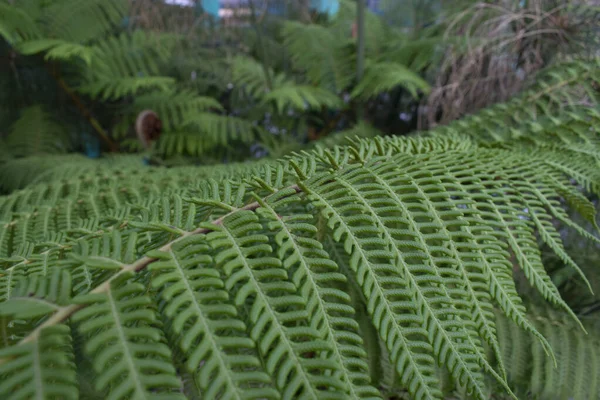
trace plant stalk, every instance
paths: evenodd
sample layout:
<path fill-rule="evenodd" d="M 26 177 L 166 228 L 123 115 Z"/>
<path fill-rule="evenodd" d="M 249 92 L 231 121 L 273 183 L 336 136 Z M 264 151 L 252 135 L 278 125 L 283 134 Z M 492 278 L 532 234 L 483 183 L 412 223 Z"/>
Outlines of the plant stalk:
<path fill-rule="evenodd" d="M 356 17 L 357 37 L 357 53 L 356 76 L 357 83 L 361 81 L 364 75 L 365 57 L 365 4 L 366 0 L 357 0 L 357 13 Z M 357 104 L 357 115 L 359 120 L 364 119 L 364 111 L 361 103 Z"/>

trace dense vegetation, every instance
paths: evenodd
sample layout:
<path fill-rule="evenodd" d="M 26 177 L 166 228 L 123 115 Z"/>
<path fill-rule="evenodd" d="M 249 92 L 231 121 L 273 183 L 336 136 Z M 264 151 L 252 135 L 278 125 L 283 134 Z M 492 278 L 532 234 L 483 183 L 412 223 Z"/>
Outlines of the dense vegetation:
<path fill-rule="evenodd" d="M 551 1 L 460 3 L 433 12 L 428 1 L 415 2 L 411 29 L 400 29 L 402 10 L 379 17 L 346 0 L 336 16 L 316 15 L 293 1 L 284 19 L 267 13 L 257 4 L 233 26 L 206 20 L 203 13 L 154 1 L 0 1 L 0 54 L 6 57 L 1 76 L 0 218 L 0 397 L 10 399 L 280 398 L 543 399 L 600 399 L 600 277 L 596 265 L 600 241 L 595 217 L 600 186 L 600 61 L 594 32 L 599 14 L 585 2 L 562 6 Z M 135 120 L 142 110 L 154 110 L 163 124 L 159 138 L 144 149 L 134 132 Z"/>

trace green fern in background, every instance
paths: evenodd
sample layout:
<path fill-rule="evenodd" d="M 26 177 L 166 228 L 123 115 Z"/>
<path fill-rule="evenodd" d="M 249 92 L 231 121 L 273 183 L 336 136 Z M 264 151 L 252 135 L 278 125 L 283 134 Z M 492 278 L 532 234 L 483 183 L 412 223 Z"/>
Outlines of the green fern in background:
<path fill-rule="evenodd" d="M 82 129 L 103 141 L 102 148 L 114 151 L 120 142 L 123 150 L 136 150 L 140 147 L 132 137 L 133 122 L 141 111 L 151 108 L 163 121 L 163 134 L 156 146 L 157 155 L 163 158 L 186 156 L 209 163 L 222 158 L 241 160 L 255 156 L 251 151 L 235 152 L 233 147 L 259 145 L 272 156 L 280 154 L 279 148 L 293 142 L 298 146 L 338 130 L 350 129 L 357 122 L 354 107 L 345 97 L 351 93 L 355 102 L 365 103 L 387 91 L 405 87 L 415 98 L 428 85 L 414 70 L 395 62 L 380 62 L 391 48 L 385 46 L 386 41 L 400 42 L 401 33 L 384 25 L 376 15 L 368 15 L 372 30 L 382 34 L 368 36 L 368 48 L 374 50 L 364 82 L 355 82 L 355 42 L 348 27 L 355 17 L 353 8 L 344 1 L 344 8 L 336 20 L 310 24 L 268 18 L 254 23 L 252 33 L 244 28 L 232 31 L 242 37 L 232 44 L 226 37 L 232 32 L 226 27 L 211 31 L 199 26 L 197 32 L 222 38 L 220 43 L 189 41 L 181 34 L 168 31 L 154 32 L 142 28 L 143 18 L 131 14 L 126 0 L 95 2 L 88 8 L 79 0 L 61 0 L 50 5 L 40 2 L 29 2 L 3 6 L 13 19 L 0 22 L 0 31 L 16 58 L 13 68 L 17 71 L 18 92 L 24 91 L 25 77 L 18 74 L 28 61 L 37 66 L 40 78 L 53 83 L 54 87 L 41 96 L 29 89 L 22 100 L 29 106 L 42 104 L 54 113 L 56 101 L 61 102 L 60 119 L 68 122 L 74 147 L 80 150 L 86 144 Z M 125 30 L 122 26 L 126 16 L 136 22 L 129 22 Z M 23 137 L 36 134 L 24 130 L 19 132 Z M 25 20 L 22 24 L 12 24 L 20 18 Z M 174 59 L 185 61 L 177 64 L 170 63 Z"/>

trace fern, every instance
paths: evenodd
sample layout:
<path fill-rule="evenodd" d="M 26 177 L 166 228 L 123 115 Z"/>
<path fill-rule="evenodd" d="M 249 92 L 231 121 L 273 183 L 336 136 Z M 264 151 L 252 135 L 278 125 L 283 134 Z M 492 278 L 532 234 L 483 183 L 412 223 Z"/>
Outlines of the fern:
<path fill-rule="evenodd" d="M 238 57 L 233 61 L 232 77 L 235 83 L 241 86 L 243 90 L 258 100 L 263 104 L 273 104 L 276 112 L 282 114 L 290 108 L 299 110 L 314 109 L 319 109 L 323 107 L 338 108 L 342 108 L 342 101 L 337 95 L 325 89 L 308 85 L 297 84 L 289 80 L 285 75 L 281 74 L 275 75 L 270 83 L 266 74 L 273 75 L 273 70 L 265 71 L 262 65 L 250 59 Z"/>
<path fill-rule="evenodd" d="M 166 130 L 173 130 L 179 127 L 187 120 L 196 113 L 211 110 L 221 111 L 223 108 L 220 103 L 211 97 L 199 96 L 189 90 L 183 90 L 177 91 L 169 88 L 168 90 L 150 93 L 146 95 L 136 96 L 132 109 L 136 114 L 146 109 L 152 109 L 159 115 L 164 125 Z"/>
<path fill-rule="evenodd" d="M 176 81 L 171 77 L 157 75 L 160 69 L 160 64 L 168 59 L 173 43 L 173 38 L 169 36 L 155 36 L 146 34 L 142 31 L 137 31 L 130 35 L 123 34 L 118 37 L 112 37 L 95 45 L 92 56 L 95 61 L 93 67 L 87 71 L 84 83 L 80 85 L 78 89 L 95 97 L 100 97 L 106 100 L 120 98 L 130 94 L 134 94 L 142 89 L 159 88 L 163 91 L 167 92 Z"/>
<path fill-rule="evenodd" d="M 9 135 L 5 138 L 5 146 L 10 150 L 12 155 L 17 157 L 26 155 L 64 153 L 69 149 L 69 140 L 64 133 L 64 127 L 40 106 L 34 106 L 22 110 L 20 118 L 12 125 Z"/>
<path fill-rule="evenodd" d="M 338 93 L 348 87 L 354 76 L 354 61 L 352 53 L 345 47 L 343 38 L 336 37 L 333 32 L 325 27 L 317 25 L 306 25 L 288 21 L 284 26 L 282 34 L 285 46 L 290 50 L 292 61 L 295 67 L 304 71 L 311 83 L 326 87 L 332 91 Z"/>
<path fill-rule="evenodd" d="M 13 7 L 14 6 L 4 3 L 0 3 L 0 35 L 9 43 L 16 43 L 23 40 L 32 39 L 39 37 L 41 33 L 36 25 L 34 20 L 30 17 L 28 13 L 21 9 Z"/>
<path fill-rule="evenodd" d="M 487 399 L 492 391 L 513 397 L 531 394 L 585 399 L 598 397 L 597 326 L 588 322 L 589 307 L 573 308 L 547 259 L 553 256 L 580 287 L 594 285 L 564 239 L 564 233 L 595 243 L 596 211 L 589 197 L 600 195 L 598 110 L 585 104 L 596 99 L 597 62 L 575 60 L 549 71 L 518 97 L 441 128 L 404 137 L 383 137 L 365 121 L 281 158 L 215 166 L 148 166 L 137 156 L 106 156 L 97 161 L 71 155 L 13 158 L 2 163 L 2 189 L 10 193 L 0 197 L 0 398 L 275 398 L 381 398 L 405 395 L 415 399 L 441 399 L 450 394 L 464 398 Z M 325 26 L 284 24 L 283 41 L 293 53 L 294 78 L 277 70 L 277 62 L 257 63 L 241 56 L 231 60 L 235 99 L 249 102 L 244 117 L 230 115 L 229 108 L 189 90 L 176 89 L 164 68 L 173 53 L 174 37 L 137 33 L 101 38 L 118 19 L 121 8 L 92 1 L 89 12 L 74 7 L 84 22 L 100 11 L 105 13 L 94 38 L 73 39 L 80 26 L 53 27 L 52 40 L 2 27 L 0 33 L 34 51 L 64 60 L 92 51 L 90 68 L 70 64 L 84 79 L 78 90 L 111 100 L 131 98 L 127 112 L 161 105 L 157 98 L 163 94 L 174 100 L 160 109 L 168 126 L 154 148 L 161 156 L 190 155 L 207 164 L 213 158 L 232 157 L 257 142 L 278 145 L 254 115 L 275 109 L 274 127 L 284 112 L 343 108 L 342 92 L 352 92 L 355 99 L 371 99 L 400 86 L 414 93 L 427 87 L 408 67 L 424 65 L 399 52 L 387 61 L 394 47 L 385 41 L 400 36 L 368 16 L 374 35 L 367 38 L 368 68 L 362 81 L 352 82 L 352 40 L 325 43 L 321 40 L 347 30 L 349 4 L 345 3 L 339 19 Z M 65 6 L 74 0 L 63 0 L 41 10 L 36 20 Z"/>
<path fill-rule="evenodd" d="M 416 98 L 418 90 L 427 91 L 429 88 L 428 84 L 416 74 L 399 64 L 382 62 L 368 65 L 366 69 L 364 78 L 359 82 L 352 92 L 353 97 L 368 98 L 373 97 L 383 92 L 389 91 L 398 86 L 403 86 Z"/>
<path fill-rule="evenodd" d="M 45 346 L 61 326 L 73 326 L 95 369 L 95 390 L 115 398 L 146 394 L 180 396 L 185 370 L 202 396 L 218 398 L 378 398 L 384 377 L 375 371 L 384 368 L 386 386 L 402 387 L 415 399 L 442 398 L 444 370 L 453 389 L 479 399 L 488 398 L 488 376 L 508 394 L 517 368 L 506 356 L 506 329 L 520 329 L 534 340 L 538 365 L 552 369 L 554 356 L 560 368 L 563 355 L 527 311 L 517 290 L 512 262 L 516 262 L 537 292 L 566 315 L 576 327 L 579 323 L 543 266 L 537 237 L 575 270 L 549 217 L 563 221 L 576 233 L 593 237 L 567 215 L 559 199 L 571 198 L 584 205 L 580 192 L 566 180 L 573 177 L 597 193 L 596 172 L 581 162 L 586 156 L 564 157 L 547 147 L 507 140 L 501 146 L 441 130 L 426 136 L 354 139 L 349 145 L 311 150 L 276 161 L 225 167 L 182 167 L 169 169 L 149 167 L 120 182 L 117 165 L 62 175 L 11 194 L 0 201 L 3 224 L 0 232 L 3 302 L 20 320 L 32 315 L 18 309 L 20 286 L 14 284 L 18 276 L 29 286 L 52 273 L 46 266 L 54 265 L 73 281 L 69 302 L 35 310 L 36 321 L 26 326 L 4 327 L 22 339 L 4 346 L 2 364 L 3 382 L 22 382 L 14 376 L 31 376 L 38 370 L 22 365 L 32 346 Z M 593 150 L 595 131 L 588 129 L 585 136 Z M 22 388 L 18 384 L 2 389 L 7 396 Z M 583 118 L 579 122 L 593 128 L 597 120 Z M 42 361 L 41 372 L 52 367 Z M 76 382 L 66 384 L 75 391 Z"/>
<path fill-rule="evenodd" d="M 50 36 L 69 41 L 83 43 L 96 38 L 108 32 L 116 26 L 125 15 L 127 8 L 127 2 L 120 0 L 110 0 L 106 1 L 96 0 L 89 1 L 71 0 L 58 0 L 50 5 L 44 10 L 45 18 L 48 22 L 47 31 Z"/>
<path fill-rule="evenodd" d="M 78 57 L 84 60 L 89 65 L 92 61 L 93 54 L 91 49 L 85 46 L 76 43 L 72 43 L 57 39 L 42 39 L 40 40 L 32 40 L 20 43 L 18 47 L 19 52 L 26 55 L 36 54 L 42 52 L 46 52 L 45 59 L 51 59 L 68 60 L 74 57 Z"/>
<path fill-rule="evenodd" d="M 545 361 L 544 350 L 523 331 L 512 329 L 504 316 L 498 316 L 498 329 L 499 339 L 502 345 L 502 355 L 507 365 L 514 366 L 511 370 L 511 379 L 522 394 L 528 392 L 539 398 L 550 399 L 569 398 L 578 399 L 588 399 L 596 397 L 599 389 L 598 375 L 597 371 L 599 367 L 598 342 L 597 336 L 586 335 L 572 320 L 563 314 L 547 308 L 532 307 L 531 315 L 538 330 L 546 337 L 555 351 L 558 362 L 559 368 L 551 368 Z M 589 331 L 596 331 L 599 326 L 595 318 L 584 320 Z"/>

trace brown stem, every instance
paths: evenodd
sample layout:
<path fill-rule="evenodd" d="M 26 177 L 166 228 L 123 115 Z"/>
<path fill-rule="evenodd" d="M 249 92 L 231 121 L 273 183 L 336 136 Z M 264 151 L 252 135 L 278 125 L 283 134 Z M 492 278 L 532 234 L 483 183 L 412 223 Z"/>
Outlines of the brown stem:
<path fill-rule="evenodd" d="M 101 139 L 105 141 L 109 147 L 111 152 L 119 151 L 117 145 L 113 142 L 97 120 L 92 115 L 80 98 L 77 95 L 57 73 L 47 64 L 50 73 L 55 79 L 63 91 L 68 95 L 84 117 L 87 119 L 90 124 L 101 138 Z"/>

